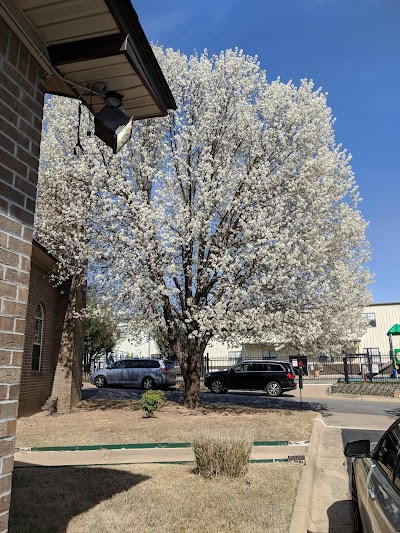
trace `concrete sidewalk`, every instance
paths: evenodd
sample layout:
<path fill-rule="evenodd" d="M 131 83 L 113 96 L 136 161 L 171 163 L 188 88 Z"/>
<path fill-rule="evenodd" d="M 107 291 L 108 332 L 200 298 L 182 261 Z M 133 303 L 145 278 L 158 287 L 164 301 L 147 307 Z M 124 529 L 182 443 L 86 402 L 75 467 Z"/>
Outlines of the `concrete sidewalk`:
<path fill-rule="evenodd" d="M 56 466 L 99 465 L 122 464 L 159 463 L 190 462 L 195 462 L 195 457 L 192 448 L 146 448 L 122 449 L 104 449 L 69 451 L 16 451 L 14 457 L 16 468 L 21 467 L 44 466 Z M 252 451 L 250 460 L 257 461 L 288 460 L 289 457 L 306 456 L 308 446 L 255 446 Z"/>
<path fill-rule="evenodd" d="M 341 430 L 337 428 L 329 428 L 324 425 L 321 418 L 317 418 L 312 432 L 307 464 L 302 474 L 292 517 L 292 521 L 289 533 L 353 533 L 354 529 L 352 519 L 348 477 L 342 443 Z"/>
<path fill-rule="evenodd" d="M 347 469 L 347 461 L 343 453 L 342 429 L 351 429 L 385 431 L 397 417 L 393 416 L 384 416 L 341 413 L 335 413 L 328 416 L 317 415 L 314 424 L 307 456 L 307 463 L 302 473 L 292 519 L 291 527 L 289 533 L 354 533 L 351 508 L 351 496 L 349 490 L 349 477 Z"/>

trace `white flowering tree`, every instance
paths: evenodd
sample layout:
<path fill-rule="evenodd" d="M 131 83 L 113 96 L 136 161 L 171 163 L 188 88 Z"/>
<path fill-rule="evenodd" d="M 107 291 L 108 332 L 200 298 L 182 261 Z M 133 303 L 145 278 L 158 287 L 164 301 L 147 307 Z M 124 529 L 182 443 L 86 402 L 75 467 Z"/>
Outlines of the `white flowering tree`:
<path fill-rule="evenodd" d="M 156 54 L 176 100 L 178 110 L 161 119 L 136 122 L 131 142 L 116 156 L 92 138 L 85 139 L 83 155 L 72 156 L 76 133 L 71 133 L 67 105 L 54 101 L 48 114 L 60 136 L 45 136 L 43 154 L 64 153 L 69 142 L 68 155 L 57 162 L 57 168 L 42 166 L 40 194 L 48 199 L 39 210 L 38 226 L 46 245 L 64 243 L 66 269 L 70 257 L 75 269 L 82 267 L 89 257 L 92 280 L 107 307 L 136 332 L 146 333 L 158 327 L 179 360 L 185 384 L 185 406 L 198 407 L 201 359 L 211 339 L 234 343 L 244 340 L 273 342 L 277 346 L 310 352 L 342 347 L 348 340 L 358 338 L 362 327 L 360 308 L 370 300 L 367 286 L 371 279 L 365 264 L 369 257 L 369 247 L 364 236 L 366 224 L 357 208 L 359 198 L 347 152 L 335 143 L 331 110 L 327 107 L 325 94 L 304 79 L 298 87 L 278 81 L 268 83 L 256 60 L 236 50 L 209 57 L 206 53 L 188 58 L 177 51 L 156 49 Z M 49 227 L 49 216 L 55 204 L 46 191 L 65 187 L 71 201 L 63 204 L 58 227 Z M 48 118 L 48 133 L 52 129 Z"/>
<path fill-rule="evenodd" d="M 73 277 L 79 282 L 83 282 L 86 278 L 89 255 L 89 246 L 94 215 L 91 199 L 96 188 L 95 179 L 95 167 L 97 143 L 94 138 L 86 136 L 87 112 L 82 127 L 82 142 L 85 146 L 85 153 L 77 146 L 78 102 L 67 98 L 51 96 L 46 98 L 42 131 L 38 191 L 38 202 L 35 219 L 35 237 L 58 258 L 58 270 L 55 274 L 58 281 Z"/>

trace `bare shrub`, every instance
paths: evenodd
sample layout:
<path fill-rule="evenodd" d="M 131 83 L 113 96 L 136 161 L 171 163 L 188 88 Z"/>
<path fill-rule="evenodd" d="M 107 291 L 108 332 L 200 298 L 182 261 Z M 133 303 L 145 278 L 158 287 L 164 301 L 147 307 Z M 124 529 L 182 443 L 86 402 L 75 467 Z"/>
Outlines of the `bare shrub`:
<path fill-rule="evenodd" d="M 253 434 L 247 429 L 223 429 L 219 430 L 206 430 L 198 433 L 194 439 L 192 444 L 197 464 L 197 472 L 206 478 L 214 478 L 222 475 L 237 478 L 245 475 L 248 469 L 248 462 L 250 457 L 253 441 Z"/>

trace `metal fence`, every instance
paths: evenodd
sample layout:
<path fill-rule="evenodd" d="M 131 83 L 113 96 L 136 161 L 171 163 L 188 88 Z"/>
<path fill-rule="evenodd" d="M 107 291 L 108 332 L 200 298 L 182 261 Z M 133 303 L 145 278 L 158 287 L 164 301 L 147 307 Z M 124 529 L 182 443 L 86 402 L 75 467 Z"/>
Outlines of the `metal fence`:
<path fill-rule="evenodd" d="M 379 355 L 361 354 L 311 357 L 302 355 L 292 356 L 278 356 L 275 360 L 287 361 L 292 363 L 296 374 L 298 374 L 298 369 L 302 364 L 303 380 L 313 382 L 347 382 L 362 381 L 379 382 L 391 380 L 398 378 L 391 356 L 387 354 Z M 210 372 L 229 369 L 237 363 L 246 359 L 239 356 L 223 357 L 217 358 L 206 355 L 202 358 L 201 373 L 201 380 L 206 372 Z M 111 360 L 104 356 L 95 363 L 95 368 L 106 366 L 110 363 L 118 360 L 128 358 L 129 354 L 122 352 L 113 352 Z M 181 370 L 176 360 L 175 365 L 178 383 L 183 381 Z M 268 360 L 272 360 L 271 356 Z"/>
<path fill-rule="evenodd" d="M 379 382 L 392 380 L 398 378 L 396 367 L 393 362 L 393 358 L 389 355 L 356 354 L 352 355 L 348 355 L 344 357 L 344 377 L 343 381 L 348 382 L 360 381 Z"/>
<path fill-rule="evenodd" d="M 327 381 L 331 382 L 342 381 L 384 381 L 393 379 L 398 376 L 393 372 L 394 366 L 390 355 L 354 354 L 350 355 L 326 356 L 310 357 L 301 355 L 293 356 L 278 356 L 276 360 L 291 362 L 297 375 L 299 366 L 302 366 L 304 379 L 311 381 Z M 225 370 L 242 360 L 240 357 L 233 359 L 222 358 L 218 359 L 205 356 L 202 367 L 204 372 L 210 372 L 218 370 Z"/>

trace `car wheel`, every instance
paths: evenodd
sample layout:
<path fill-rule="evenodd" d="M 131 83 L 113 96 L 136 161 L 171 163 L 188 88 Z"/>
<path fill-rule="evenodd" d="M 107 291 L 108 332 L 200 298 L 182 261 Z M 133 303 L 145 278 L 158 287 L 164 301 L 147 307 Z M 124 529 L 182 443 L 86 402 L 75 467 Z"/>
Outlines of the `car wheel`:
<path fill-rule="evenodd" d="M 142 382 L 142 386 L 145 390 L 149 390 L 153 388 L 154 386 L 154 380 L 150 377 L 145 377 Z"/>
<path fill-rule="evenodd" d="M 354 470 L 352 472 L 352 513 L 353 517 L 354 529 L 355 533 L 363 533 L 363 529 L 360 512 L 359 510 L 358 499 Z"/>
<path fill-rule="evenodd" d="M 265 390 L 269 396 L 273 397 L 277 397 L 281 395 L 282 393 L 282 389 L 281 385 L 278 382 L 272 381 L 266 385 Z"/>
<path fill-rule="evenodd" d="M 94 383 L 98 388 L 102 388 L 106 387 L 107 383 L 106 379 L 104 376 L 100 375 L 95 378 Z"/>
<path fill-rule="evenodd" d="M 225 388 L 224 389 L 223 383 L 219 380 L 216 379 L 211 382 L 210 389 L 213 393 L 217 393 L 218 394 L 223 393 Z"/>

